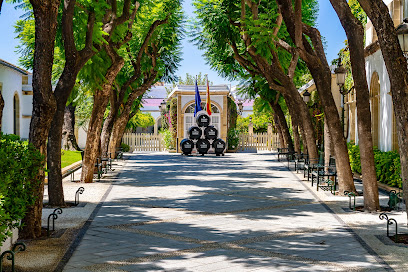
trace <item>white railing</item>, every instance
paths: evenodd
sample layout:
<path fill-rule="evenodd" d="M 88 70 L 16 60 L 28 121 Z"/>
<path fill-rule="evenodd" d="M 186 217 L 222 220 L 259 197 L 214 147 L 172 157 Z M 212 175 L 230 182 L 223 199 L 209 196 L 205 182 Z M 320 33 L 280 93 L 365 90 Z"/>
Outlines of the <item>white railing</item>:
<path fill-rule="evenodd" d="M 160 134 L 154 135 L 156 134 L 140 133 L 125 133 L 122 139 L 122 142 L 130 146 L 130 152 L 137 151 L 163 151 L 166 149 L 165 148 L 162 141 L 162 137 Z"/>
<path fill-rule="evenodd" d="M 238 151 L 262 150 L 276 150 L 279 146 L 279 139 L 278 134 L 274 133 L 271 134 L 267 133 L 256 133 L 252 134 L 240 134 L 239 137 Z"/>
<path fill-rule="evenodd" d="M 240 134 L 239 136 L 238 151 L 272 150 L 276 150 L 279 146 L 279 139 L 278 134 L 274 133 L 257 133 L 251 134 L 245 133 L 247 134 Z M 122 142 L 130 146 L 130 152 L 137 151 L 164 151 L 165 149 L 163 142 L 162 136 L 160 134 L 156 135 L 155 134 L 139 133 L 125 133 L 122 139 Z"/>

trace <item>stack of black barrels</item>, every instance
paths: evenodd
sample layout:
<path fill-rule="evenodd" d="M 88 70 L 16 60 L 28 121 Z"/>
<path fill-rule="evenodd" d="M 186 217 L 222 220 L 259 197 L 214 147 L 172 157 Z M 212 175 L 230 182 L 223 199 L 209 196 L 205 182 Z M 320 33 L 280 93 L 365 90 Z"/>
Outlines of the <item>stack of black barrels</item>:
<path fill-rule="evenodd" d="M 193 126 L 189 128 L 189 138 L 183 139 L 180 143 L 181 150 L 184 155 L 190 155 L 193 151 L 195 147 L 196 151 L 203 156 L 209 153 L 209 151 L 213 151 L 217 156 L 223 155 L 226 147 L 226 143 L 222 139 L 218 138 L 218 131 L 215 127 L 210 125 L 210 117 L 205 113 L 201 113 L 197 115 L 196 120 L 197 126 Z"/>

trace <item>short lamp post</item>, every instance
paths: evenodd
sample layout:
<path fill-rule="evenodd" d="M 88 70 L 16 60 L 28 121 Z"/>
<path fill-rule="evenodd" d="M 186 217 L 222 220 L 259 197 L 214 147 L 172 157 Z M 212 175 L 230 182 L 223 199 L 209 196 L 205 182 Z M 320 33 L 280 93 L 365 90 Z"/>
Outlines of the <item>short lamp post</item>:
<path fill-rule="evenodd" d="M 310 101 L 311 93 L 310 93 L 306 90 L 303 94 L 303 100 L 307 105 Z"/>
<path fill-rule="evenodd" d="M 408 18 L 405 18 L 401 24 L 396 27 L 396 32 L 398 36 L 399 42 L 404 55 L 407 59 L 408 55 Z"/>
<path fill-rule="evenodd" d="M 238 111 L 239 115 L 242 115 L 243 113 L 243 104 L 242 100 L 239 100 L 237 106 L 238 104 Z"/>
<path fill-rule="evenodd" d="M 344 132 L 345 118 L 345 106 L 344 108 L 345 95 L 349 93 L 352 90 L 346 90 L 342 87 L 344 87 L 347 71 L 342 65 L 341 63 L 341 59 L 339 57 L 338 62 L 338 66 L 335 68 L 334 72 L 336 75 L 336 82 L 339 87 L 339 91 L 342 96 L 341 106 L 342 108 L 342 122 L 343 130 Z"/>

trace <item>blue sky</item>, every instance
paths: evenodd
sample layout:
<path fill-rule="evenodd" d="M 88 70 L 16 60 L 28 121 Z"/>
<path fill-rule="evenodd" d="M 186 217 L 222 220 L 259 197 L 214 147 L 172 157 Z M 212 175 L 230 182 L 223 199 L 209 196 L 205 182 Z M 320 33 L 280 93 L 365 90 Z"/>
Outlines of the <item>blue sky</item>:
<path fill-rule="evenodd" d="M 319 15 L 317 23 L 322 36 L 326 38 L 326 51 L 328 62 L 337 57 L 337 53 L 344 45 L 344 41 L 346 38 L 344 31 L 341 26 L 336 14 L 331 6 L 329 0 L 319 0 Z M 18 55 L 15 51 L 19 41 L 15 39 L 14 24 L 23 13 L 19 10 L 15 10 L 13 6 L 4 2 L 0 18 L 0 31 L 1 35 L 0 46 L 0 58 L 18 66 Z M 235 82 L 230 82 L 220 77 L 205 64 L 205 61 L 202 57 L 203 52 L 199 50 L 192 44 L 186 38 L 183 42 L 183 60 L 177 74 L 184 77 L 186 73 L 195 75 L 201 72 L 209 75 L 209 80 L 216 84 L 235 84 Z M 193 12 L 193 8 L 191 4 L 192 0 L 184 0 L 184 8 L 187 15 L 192 16 Z"/>

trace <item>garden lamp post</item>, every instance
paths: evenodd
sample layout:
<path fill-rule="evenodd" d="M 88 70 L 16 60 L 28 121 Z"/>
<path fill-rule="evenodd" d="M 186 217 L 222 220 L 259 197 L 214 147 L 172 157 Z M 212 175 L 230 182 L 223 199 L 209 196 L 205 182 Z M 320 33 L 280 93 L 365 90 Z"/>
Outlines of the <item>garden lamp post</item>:
<path fill-rule="evenodd" d="M 345 95 L 349 93 L 352 89 L 352 87 L 350 90 L 346 90 L 342 87 L 344 87 L 347 71 L 343 66 L 341 63 L 341 58 L 339 58 L 338 61 L 338 65 L 334 70 L 335 75 L 336 73 L 336 82 L 339 87 L 339 91 L 342 96 L 341 104 L 342 112 L 342 119 L 343 133 L 344 135 L 345 115 L 345 106 L 344 108 Z"/>
<path fill-rule="evenodd" d="M 243 104 L 242 100 L 238 100 L 238 114 L 241 115 L 243 114 Z"/>
<path fill-rule="evenodd" d="M 403 53 L 406 58 L 408 57 L 408 18 L 405 18 L 402 23 L 397 26 L 396 28 L 396 32 L 398 36 L 399 42 Z"/>
<path fill-rule="evenodd" d="M 303 94 L 303 100 L 307 105 L 310 101 L 310 99 L 311 93 L 310 93 L 306 90 Z"/>

